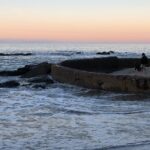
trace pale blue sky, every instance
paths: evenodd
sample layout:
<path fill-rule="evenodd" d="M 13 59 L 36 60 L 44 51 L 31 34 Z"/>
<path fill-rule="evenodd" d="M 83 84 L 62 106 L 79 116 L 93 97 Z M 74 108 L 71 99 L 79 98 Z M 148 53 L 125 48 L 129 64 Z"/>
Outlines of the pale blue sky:
<path fill-rule="evenodd" d="M 27 7 L 32 6 L 32 7 L 36 6 L 41 7 L 45 6 L 46 7 L 54 7 L 59 5 L 60 6 L 65 6 L 66 8 L 71 7 L 79 7 L 77 6 L 86 7 L 84 6 L 88 7 L 95 6 L 95 7 L 99 6 L 103 6 L 105 7 L 109 6 L 126 7 L 133 7 L 133 10 L 135 6 L 144 7 L 150 7 L 147 5 L 150 5 L 150 1 L 148 0 L 0 0 L 0 6 L 1 8 L 6 7 L 16 7 L 16 8 L 20 6 L 21 7 Z"/>

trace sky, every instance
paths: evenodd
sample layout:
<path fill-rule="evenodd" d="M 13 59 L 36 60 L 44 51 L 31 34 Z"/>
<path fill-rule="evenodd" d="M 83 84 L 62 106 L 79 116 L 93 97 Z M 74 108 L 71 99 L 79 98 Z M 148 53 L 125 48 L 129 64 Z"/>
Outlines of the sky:
<path fill-rule="evenodd" d="M 61 41 L 80 41 L 103 42 L 150 42 L 150 0 L 0 0 L 0 40 L 38 40 Z"/>

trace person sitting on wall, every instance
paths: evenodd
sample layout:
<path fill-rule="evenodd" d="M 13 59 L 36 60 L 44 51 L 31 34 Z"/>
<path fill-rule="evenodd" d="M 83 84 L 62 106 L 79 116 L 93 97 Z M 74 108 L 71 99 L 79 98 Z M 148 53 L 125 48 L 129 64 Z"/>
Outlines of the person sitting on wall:
<path fill-rule="evenodd" d="M 145 70 L 145 67 L 148 67 L 148 59 L 146 55 L 144 54 L 146 53 L 142 53 L 141 64 L 142 71 L 143 70 Z"/>
<path fill-rule="evenodd" d="M 148 65 L 148 59 L 146 55 L 144 54 L 146 53 L 142 53 L 141 64 L 142 67 L 147 67 Z"/>
<path fill-rule="evenodd" d="M 136 63 L 135 66 L 135 70 L 139 71 L 143 71 L 145 68 L 146 67 L 147 67 L 149 63 L 148 64 L 148 59 L 146 55 L 144 54 L 146 53 L 142 53 L 142 55 L 140 63 Z"/>

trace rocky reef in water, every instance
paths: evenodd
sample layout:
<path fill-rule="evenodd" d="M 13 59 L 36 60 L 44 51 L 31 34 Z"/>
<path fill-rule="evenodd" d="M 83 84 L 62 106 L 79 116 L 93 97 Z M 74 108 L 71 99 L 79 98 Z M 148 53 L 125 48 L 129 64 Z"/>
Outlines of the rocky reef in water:
<path fill-rule="evenodd" d="M 45 88 L 50 85 L 54 83 L 54 80 L 60 82 L 84 87 L 88 88 L 92 88 L 96 89 L 113 91 L 130 92 L 150 92 L 150 78 L 149 76 L 145 77 L 141 76 L 119 75 L 121 74 L 117 75 L 113 74 L 113 72 L 128 68 L 132 68 L 136 65 L 135 64 L 140 62 L 140 59 L 132 58 L 124 58 L 110 57 L 107 57 L 103 58 L 95 58 L 83 59 L 67 60 L 62 62 L 58 64 L 51 64 L 47 62 L 44 62 L 39 64 L 31 65 L 27 65 L 23 67 L 13 71 L 0 71 L 0 76 L 6 77 L 10 76 L 13 77 L 18 76 L 18 80 L 12 80 L 0 83 L 0 87 L 3 88 L 11 88 L 21 86 L 30 86 L 34 88 Z"/>
<path fill-rule="evenodd" d="M 3 88 L 12 88 L 20 86 L 32 86 L 34 88 L 45 88 L 49 85 L 53 83 L 54 83 L 50 75 L 51 75 L 51 64 L 46 62 L 44 62 L 39 64 L 33 65 L 27 65 L 21 68 L 16 69 L 18 70 L 8 71 L 0 71 L 0 76 L 7 77 L 13 77 L 18 76 L 19 78 L 19 80 L 12 80 L 0 83 L 0 87 Z"/>

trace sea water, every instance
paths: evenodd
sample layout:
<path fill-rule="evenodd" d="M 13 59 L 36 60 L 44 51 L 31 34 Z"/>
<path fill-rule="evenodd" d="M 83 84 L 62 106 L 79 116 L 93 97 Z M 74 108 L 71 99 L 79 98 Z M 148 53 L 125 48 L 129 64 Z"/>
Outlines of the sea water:
<path fill-rule="evenodd" d="M 117 150 L 150 150 L 150 94 L 119 93 L 89 89 L 58 83 L 57 82 L 44 89 L 35 89 L 31 87 L 25 87 L 21 86 L 17 88 L 8 89 L 4 88 L 0 88 L 0 149 L 5 150 L 76 150 L 96 150 L 100 149 Z M 35 64 L 47 61 L 51 63 L 57 63 L 64 60 L 79 58 L 104 57 L 100 55 L 96 55 L 97 52 L 108 51 L 114 51 L 115 53 L 110 56 L 127 57 L 140 57 L 142 52 L 145 52 L 150 57 L 150 44 L 111 44 L 89 43 L 61 43 L 41 42 L 37 43 L 21 42 L 16 43 L 12 42 L 0 42 L 0 53 L 26 53 L 30 52 L 34 54 L 30 56 L 0 56 L 0 70 L 13 70 L 28 64 Z M 0 77 L 1 82 L 13 79 L 17 79 L 19 77 Z"/>

